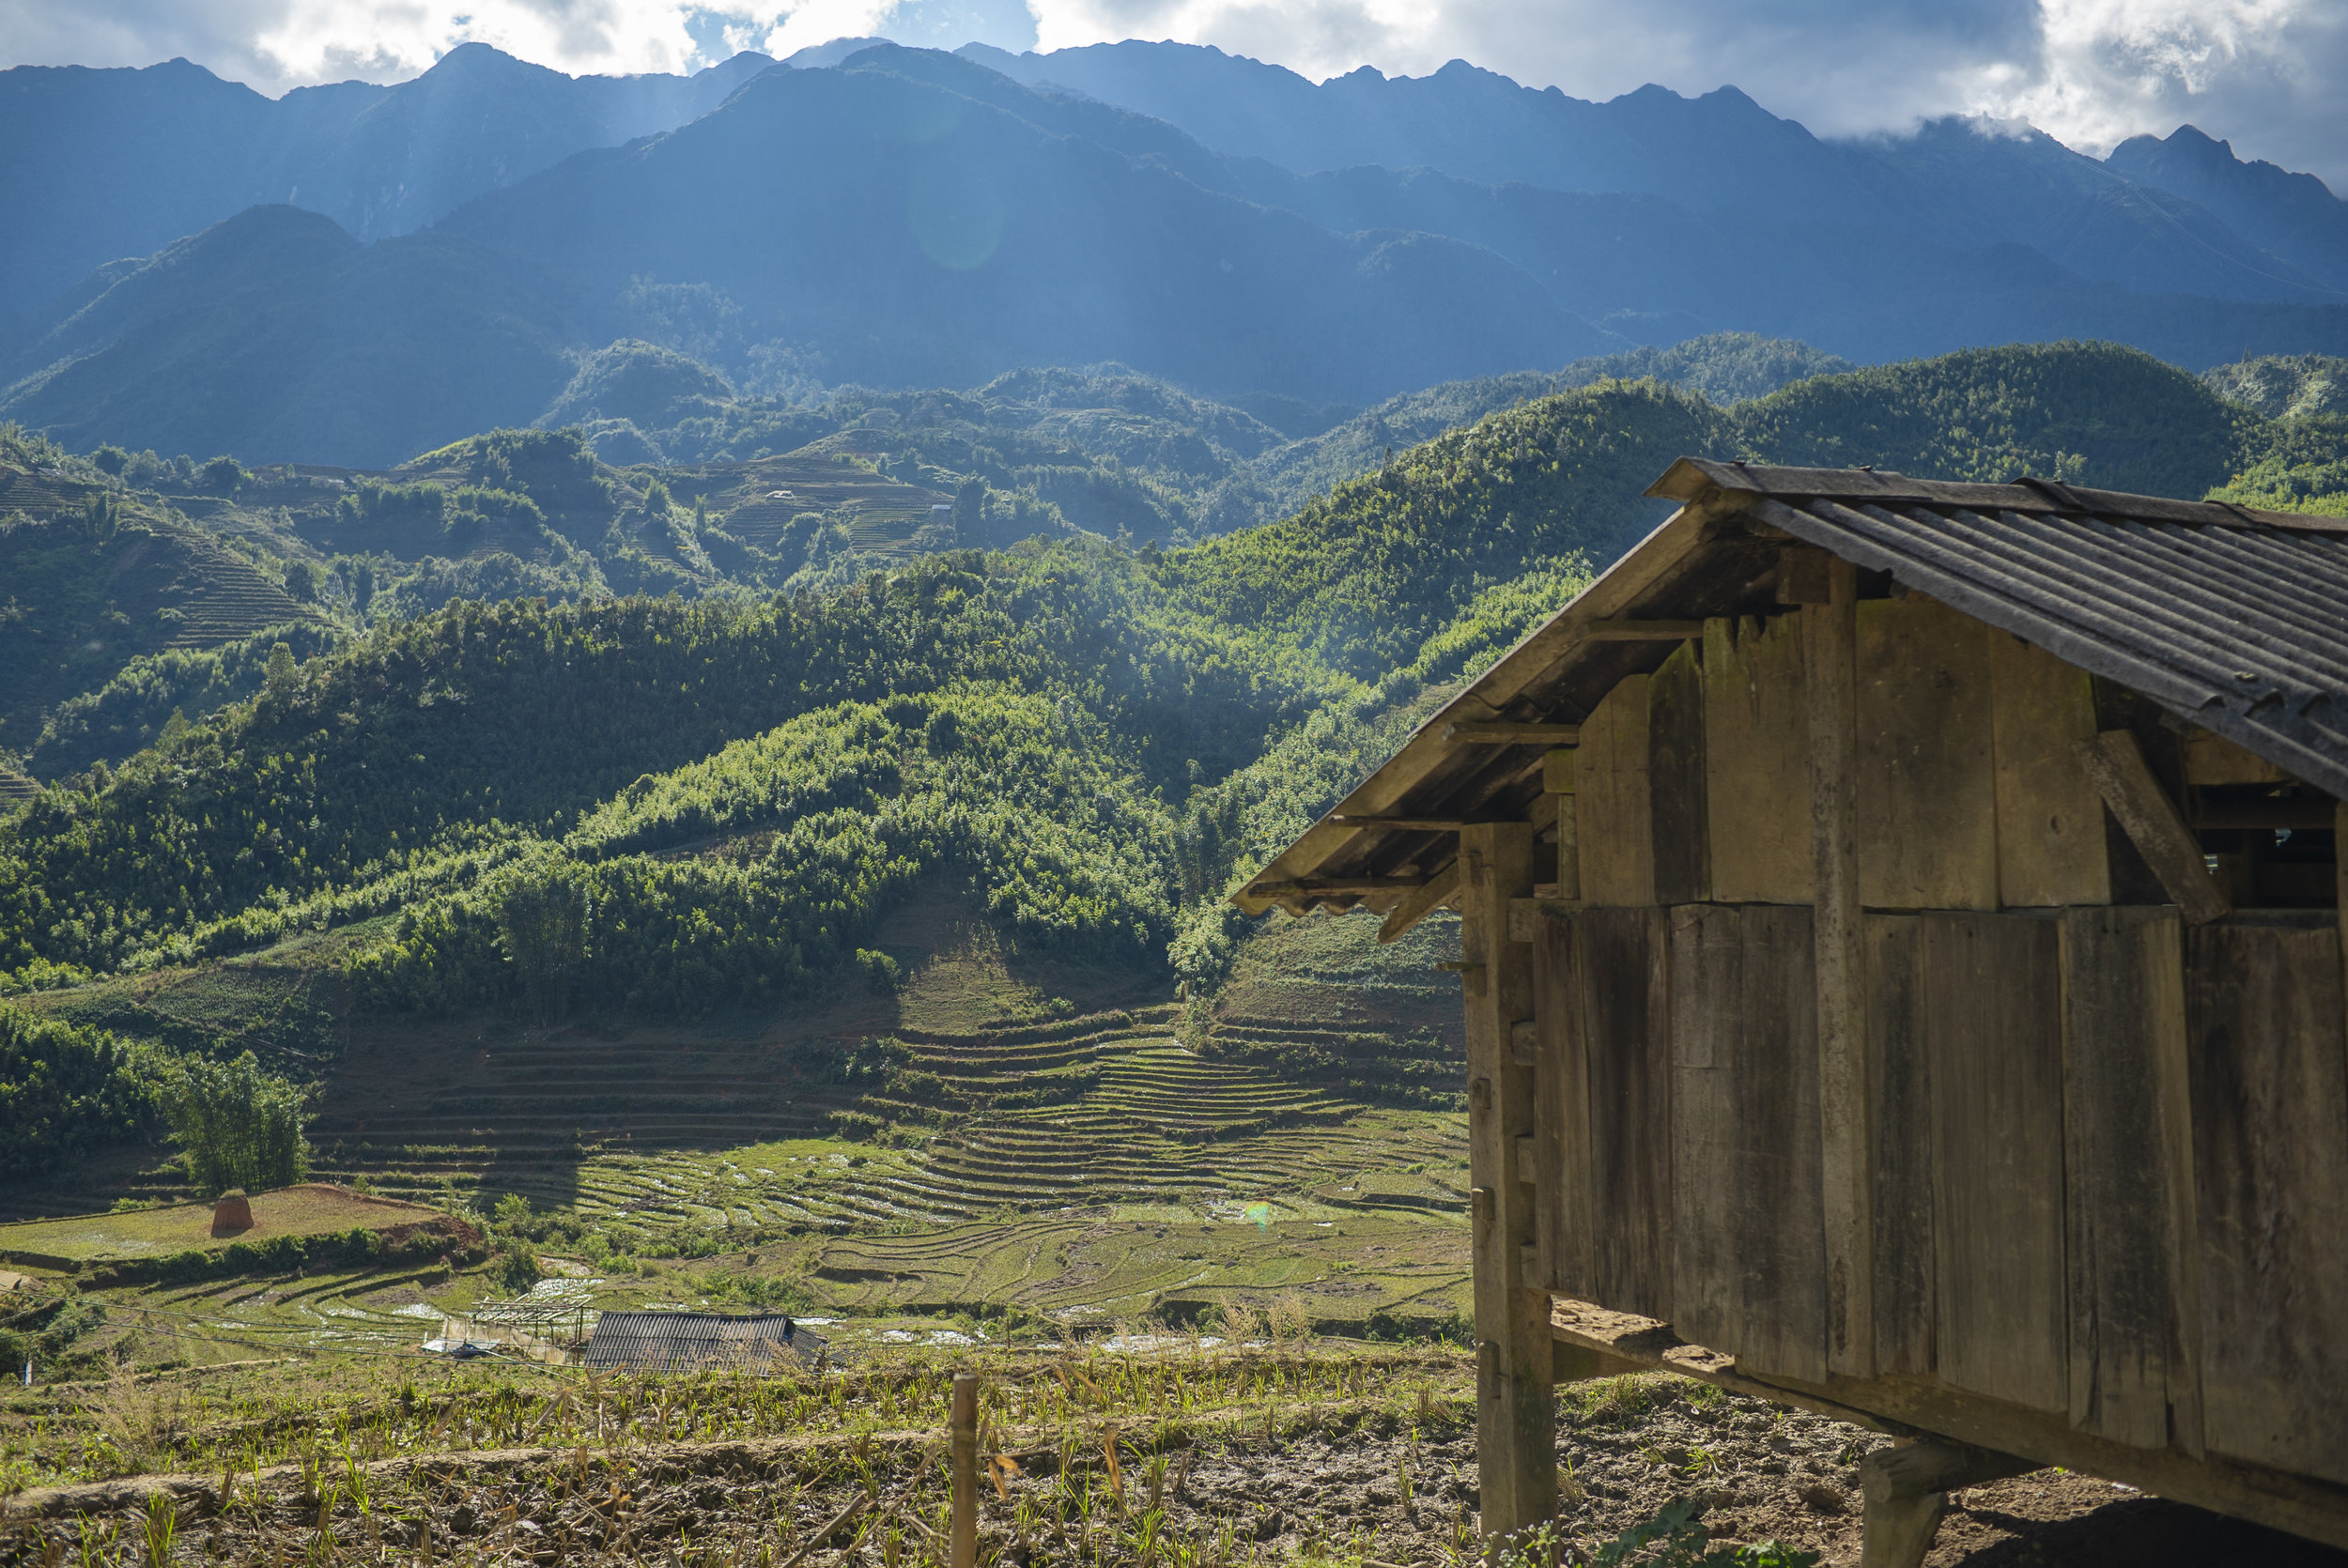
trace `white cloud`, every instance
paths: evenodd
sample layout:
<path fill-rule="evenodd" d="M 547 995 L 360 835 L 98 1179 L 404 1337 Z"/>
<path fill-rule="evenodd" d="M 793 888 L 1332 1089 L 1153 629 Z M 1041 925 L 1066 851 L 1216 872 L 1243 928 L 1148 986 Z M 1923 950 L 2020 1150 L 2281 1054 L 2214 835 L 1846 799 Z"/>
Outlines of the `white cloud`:
<path fill-rule="evenodd" d="M 2348 76 L 2348 7 L 2336 0 L 1038 0 L 1039 30 L 1045 49 L 1139 37 L 1213 44 L 1323 78 L 1367 63 L 1390 74 L 1423 74 L 1458 56 L 1527 83 L 1600 100 L 1653 82 L 1693 95 L 1729 83 L 1823 135 L 1897 131 L 1947 113 L 2026 119 L 2075 146 L 2098 153 L 2139 131 L 2164 134 L 2186 121 L 2235 142 L 2236 152 L 2317 172 L 2348 192 L 2348 97 L 2335 85 Z"/>
<path fill-rule="evenodd" d="M 1391 73 L 1422 74 L 1460 56 L 1532 85 L 1603 100 L 1652 81 L 1691 94 L 1730 83 L 1825 135 L 1902 129 L 1935 114 L 1962 113 L 2025 118 L 2077 146 L 2099 152 L 2127 134 L 2194 123 L 2250 156 L 2313 170 L 2348 191 L 2348 7 L 2338 0 L 0 0 L 0 63 L 143 65 L 178 54 L 267 91 L 355 75 L 386 82 L 416 73 L 457 43 L 476 39 L 570 72 L 694 69 L 743 46 L 782 54 L 836 37 L 881 33 L 913 42 L 958 41 L 965 33 L 1015 49 L 1033 36 L 1043 49 L 1137 37 L 1210 43 L 1323 78 L 1367 63 Z"/>

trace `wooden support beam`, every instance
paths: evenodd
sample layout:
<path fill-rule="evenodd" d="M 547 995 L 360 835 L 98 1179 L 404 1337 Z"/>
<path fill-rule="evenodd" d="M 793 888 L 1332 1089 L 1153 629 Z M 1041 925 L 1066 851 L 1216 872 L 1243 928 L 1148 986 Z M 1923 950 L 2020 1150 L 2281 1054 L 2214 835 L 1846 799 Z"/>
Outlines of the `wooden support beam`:
<path fill-rule="evenodd" d="M 1831 1375 L 1821 1386 L 1745 1374 L 1731 1356 L 1684 1342 L 1670 1325 L 1561 1298 L 1554 1303 L 1552 1329 L 1560 1343 L 1590 1347 L 1655 1370 L 1678 1373 L 1721 1388 L 1897 1437 L 1925 1437 L 2122 1481 L 2182 1502 L 2245 1518 L 2335 1545 L 2348 1546 L 2348 1499 L 2340 1487 L 2265 1466 L 2210 1455 L 2204 1458 L 2166 1448 L 2146 1451 L 2075 1429 L 2066 1411 L 2038 1411 L 1955 1391 L 1932 1379 L 1890 1376 L 1858 1378 Z"/>
<path fill-rule="evenodd" d="M 1560 1346 L 1570 1346 L 1603 1355 L 1641 1370 L 1671 1372 L 1720 1387 L 1869 1429 L 1900 1436 L 1909 1429 L 1885 1422 L 1856 1406 L 1745 1376 L 1737 1368 L 1734 1358 L 1686 1342 L 1668 1323 L 1559 1296 L 1552 1301 L 1552 1334 Z"/>
<path fill-rule="evenodd" d="M 2029 1472 L 2042 1467 L 2014 1456 L 1955 1444 L 1931 1440 L 1873 1452 L 1861 1462 L 1864 1511 L 1861 1568 L 1922 1568 L 1946 1510 L 1948 1490 Z"/>
<path fill-rule="evenodd" d="M 1837 557 L 1827 562 L 1828 602 L 1805 605 L 1801 614 L 1815 899 L 1813 921 L 1826 1267 L 1827 1364 L 1831 1372 L 1864 1376 L 1875 1371 L 1873 1192 L 1863 913 L 1861 905 L 1858 826 L 1857 568 Z"/>
<path fill-rule="evenodd" d="M 2133 731 L 2114 729 L 2078 744 L 2078 756 L 2103 799 L 2189 924 L 2205 924 L 2230 914 L 2232 906 L 2223 888 L 2209 873 L 2200 842 L 2151 770 Z"/>
<path fill-rule="evenodd" d="M 1456 832 L 1474 823 L 1466 819 L 1450 818 L 1337 814 L 1328 820 L 1357 828 L 1380 828 L 1400 831 L 1431 832 Z"/>
<path fill-rule="evenodd" d="M 1585 629 L 1583 639 L 1592 641 L 1676 641 L 1702 638 L 1705 629 L 1703 621 L 1615 618 L 1593 622 Z"/>
<path fill-rule="evenodd" d="M 1457 862 L 1440 871 L 1404 898 L 1386 917 L 1376 935 L 1381 944 L 1397 941 L 1435 910 L 1455 898 L 1461 883 Z"/>
<path fill-rule="evenodd" d="M 1534 1130 L 1534 1068 L 1519 1062 L 1512 1048 L 1517 1023 L 1534 1017 L 1532 949 L 1509 939 L 1508 902 L 1530 893 L 1535 877 L 1535 827 L 1527 823 L 1483 824 L 1461 831 L 1460 847 L 1463 962 L 1478 968 L 1463 990 L 1468 1058 L 1474 1292 L 1478 1374 L 1478 1450 L 1483 1532 L 1490 1541 L 1550 1519 L 1556 1507 L 1554 1350 L 1546 1284 L 1527 1272 L 1537 1237 L 1535 1187 L 1527 1180 L 1521 1137 Z"/>
<path fill-rule="evenodd" d="M 1575 795 L 1577 749 L 1561 748 L 1549 751 L 1543 759 L 1543 802 L 1554 816 L 1555 882 L 1557 897 L 1567 899 L 1580 899 L 1581 884 L 1578 804 Z"/>
<path fill-rule="evenodd" d="M 1470 745 L 1566 746 L 1578 743 L 1581 726 L 1571 724 L 1460 721 L 1447 725 L 1444 731 L 1444 738 L 1456 743 Z"/>
<path fill-rule="evenodd" d="M 1323 896 L 1354 895 L 1416 890 L 1426 886 L 1425 879 L 1384 877 L 1306 878 L 1254 884 L 1253 892 L 1265 897 L 1278 899 L 1296 897 L 1311 898 Z"/>

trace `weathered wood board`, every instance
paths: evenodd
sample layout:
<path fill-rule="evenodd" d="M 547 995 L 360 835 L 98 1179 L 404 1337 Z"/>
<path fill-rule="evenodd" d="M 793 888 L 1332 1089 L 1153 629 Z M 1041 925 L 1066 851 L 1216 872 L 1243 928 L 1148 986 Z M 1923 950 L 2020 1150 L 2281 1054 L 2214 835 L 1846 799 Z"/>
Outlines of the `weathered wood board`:
<path fill-rule="evenodd" d="M 2103 904 L 2111 901 L 2102 801 L 2077 757 L 2077 746 L 2095 733 L 2093 683 L 2088 673 L 2000 630 L 1985 631 L 1992 684 L 1997 850 L 2000 902 L 2008 907 L 2055 907 Z"/>
<path fill-rule="evenodd" d="M 1868 1002 L 1867 1046 L 1872 1132 L 1869 1169 L 1873 1183 L 1873 1316 L 1877 1369 L 1887 1374 L 1926 1378 L 1934 1370 L 1935 1258 L 1931 1077 L 1925 1033 L 1927 1007 L 1923 963 L 1923 916 L 1871 914 L 1864 921 Z"/>
<path fill-rule="evenodd" d="M 1686 905 L 1670 911 L 1673 1169 L 1673 1319 L 1687 1338 L 1733 1354 L 1756 1373 L 1819 1382 L 1826 1374 L 1826 1281 L 1811 911 L 1799 906 Z"/>
<path fill-rule="evenodd" d="M 1705 901 L 1711 897 L 1705 690 L 1707 683 L 1695 641 L 1681 643 L 1648 680 L 1650 809 L 1656 904 Z"/>
<path fill-rule="evenodd" d="M 1672 1069 L 1669 942 L 1665 913 L 1661 909 L 1589 908 L 1576 917 L 1584 931 L 1580 953 L 1589 975 L 1603 980 L 1582 988 L 1586 1023 L 1592 1209 L 1602 1221 L 1596 1229 L 1593 1277 L 1597 1298 L 1649 1317 L 1670 1316 L 1672 1179 L 1670 1096 Z"/>
<path fill-rule="evenodd" d="M 1861 903 L 1872 909 L 1996 910 L 2000 903 L 1988 627 L 1933 601 L 1911 599 L 1861 601 L 1857 607 L 1857 805 Z"/>
<path fill-rule="evenodd" d="M 1800 616 L 1784 615 L 1763 620 L 1717 618 L 1707 622 L 1703 663 L 1712 899 L 1726 903 L 1760 902 L 1808 903 L 1815 898 L 1814 853 L 1807 828 L 1811 792 Z"/>
<path fill-rule="evenodd" d="M 2052 917 L 1935 912 L 1922 916 L 1924 1033 L 1931 1073 L 1936 1370 L 1942 1380 L 1959 1389 L 2045 1410 L 2066 1410 L 2068 1404 L 2060 926 Z"/>
<path fill-rule="evenodd" d="M 2279 921 L 2236 916 L 2186 932 L 2186 985 L 2198 1214 L 2203 1421 L 2210 1450 L 2348 1484 L 2348 1254 L 2342 1218 L 2348 1215 L 2348 1050 L 2343 1050 L 2340 945 L 2334 920 Z"/>
<path fill-rule="evenodd" d="M 2201 1449 L 2197 1333 L 2191 1283 L 2195 1225 L 2181 923 L 2174 909 L 2129 906 L 2071 909 L 2062 916 L 2063 1084 L 2070 1322 L 2070 1419 L 2076 1427 L 2133 1447 Z"/>
<path fill-rule="evenodd" d="M 1597 1220 L 1591 1194 L 1592 1118 L 1589 1100 L 1588 1032 L 1583 990 L 1593 979 L 1580 950 L 1586 928 L 1569 914 L 1552 910 L 1542 913 L 1534 947 L 1537 1018 L 1535 1087 L 1538 1271 L 1550 1289 L 1584 1299 L 1597 1299 L 1593 1260 Z M 1614 977 L 1599 976 L 1596 983 L 1612 984 Z"/>
<path fill-rule="evenodd" d="M 1583 722 L 1575 766 L 1575 798 L 1583 899 L 1594 905 L 1647 906 L 1655 903 L 1648 677 L 1637 674 L 1617 684 Z"/>

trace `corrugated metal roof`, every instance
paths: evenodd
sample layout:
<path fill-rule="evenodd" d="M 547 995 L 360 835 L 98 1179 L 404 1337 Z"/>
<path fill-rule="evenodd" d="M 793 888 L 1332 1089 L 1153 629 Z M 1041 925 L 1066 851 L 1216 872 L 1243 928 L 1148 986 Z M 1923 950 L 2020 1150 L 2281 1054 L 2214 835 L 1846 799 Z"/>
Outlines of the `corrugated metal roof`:
<path fill-rule="evenodd" d="M 734 1315 L 670 1311 L 608 1311 L 600 1315 L 582 1358 L 589 1368 L 675 1372 L 713 1369 L 765 1372 L 781 1370 L 813 1360 L 824 1341 L 811 1330 L 794 1325 L 786 1314 Z M 786 1340 L 787 1326 L 796 1330 Z"/>
<path fill-rule="evenodd" d="M 1715 616 L 1776 613 L 1777 554 L 1790 539 L 1817 546 L 2032 642 L 2262 756 L 2315 787 L 2348 799 L 2348 521 L 2024 481 L 2010 485 L 1934 482 L 1868 469 L 1816 469 L 1681 459 L 1647 493 L 1683 501 L 1683 509 L 1429 720 L 1406 746 L 1257 875 L 1236 898 L 1251 913 L 1280 905 L 1391 908 L 1452 863 L 1457 843 L 1432 822 L 1525 819 L 1539 812 L 1541 744 L 1459 746 L 1449 732 L 1459 725 L 1579 722 L 1622 676 L 1659 666 L 1676 641 L 1640 631 Z"/>
<path fill-rule="evenodd" d="M 1873 496 L 1809 488 L 1826 474 L 1688 462 L 1709 484 L 1749 477 L 1762 482 L 1749 515 L 2033 642 L 2076 665 L 2118 682 L 2335 794 L 2348 795 L 2348 520 L 2294 516 L 2206 503 L 2182 503 L 2041 484 L 2010 486 L 1908 484 L 1892 475 Z"/>

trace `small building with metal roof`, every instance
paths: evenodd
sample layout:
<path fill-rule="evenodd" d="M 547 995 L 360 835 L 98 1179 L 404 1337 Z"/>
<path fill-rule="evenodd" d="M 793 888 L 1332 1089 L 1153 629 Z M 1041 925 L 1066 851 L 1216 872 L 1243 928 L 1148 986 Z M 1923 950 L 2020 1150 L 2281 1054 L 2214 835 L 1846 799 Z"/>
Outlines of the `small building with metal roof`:
<path fill-rule="evenodd" d="M 782 1314 L 738 1315 L 688 1311 L 606 1311 L 599 1315 L 580 1360 L 589 1369 L 649 1372 L 741 1371 L 765 1373 L 792 1370 L 816 1361 L 823 1344 L 819 1336 Z"/>
<path fill-rule="evenodd" d="M 1388 941 L 1444 903 L 1462 913 L 1484 1528 L 1532 1527 L 1556 1509 L 1554 1381 L 1632 1366 L 1662 1367 L 1916 1439 L 1867 1462 L 1867 1568 L 1921 1563 L 1951 1486 L 2059 1465 L 2348 1546 L 2348 997 L 2344 999 L 2340 800 L 2348 794 L 2348 521 L 2028 482 L 1993 485 L 1683 458 L 1650 489 L 1681 509 L 1460 695 L 1234 897 L 1247 912 L 1371 909 Z"/>

